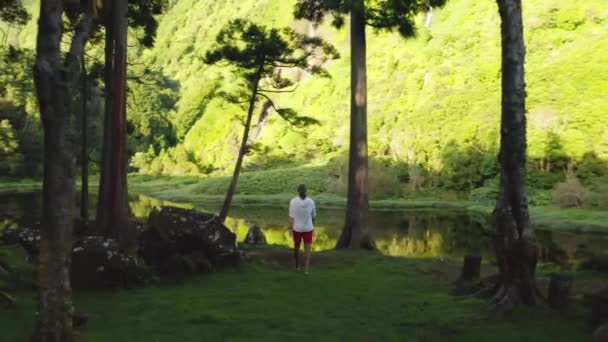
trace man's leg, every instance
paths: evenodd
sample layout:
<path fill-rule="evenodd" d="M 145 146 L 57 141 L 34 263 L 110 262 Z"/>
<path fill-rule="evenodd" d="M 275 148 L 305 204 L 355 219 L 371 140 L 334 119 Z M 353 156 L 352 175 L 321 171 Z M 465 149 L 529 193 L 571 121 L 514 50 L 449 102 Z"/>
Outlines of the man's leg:
<path fill-rule="evenodd" d="M 300 232 L 293 231 L 294 249 L 294 255 L 295 265 L 296 269 L 299 269 L 299 252 L 302 235 Z"/>
<path fill-rule="evenodd" d="M 311 243 L 306 243 L 304 244 L 305 254 L 305 267 L 304 269 L 306 274 L 308 273 L 310 261 L 311 249 Z"/>
<path fill-rule="evenodd" d="M 305 259 L 305 273 L 308 273 L 309 269 L 310 259 L 311 253 L 312 239 L 313 233 L 312 231 L 310 232 L 304 233 L 303 239 L 304 238 Z"/>

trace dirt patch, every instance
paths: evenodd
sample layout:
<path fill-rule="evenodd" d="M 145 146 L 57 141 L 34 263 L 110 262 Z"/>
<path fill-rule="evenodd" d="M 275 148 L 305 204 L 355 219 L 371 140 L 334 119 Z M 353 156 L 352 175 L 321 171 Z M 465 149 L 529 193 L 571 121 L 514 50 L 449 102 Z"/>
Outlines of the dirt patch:
<path fill-rule="evenodd" d="M 250 247 L 245 250 L 248 259 L 270 265 L 282 268 L 294 268 L 294 261 L 293 250 L 286 248 L 281 248 L 273 246 L 259 246 L 257 247 Z M 334 251 L 313 252 L 311 256 L 310 267 L 356 264 L 361 258 L 361 256 L 348 253 L 338 253 Z M 303 252 L 301 249 L 300 254 L 300 260 L 303 261 Z"/>

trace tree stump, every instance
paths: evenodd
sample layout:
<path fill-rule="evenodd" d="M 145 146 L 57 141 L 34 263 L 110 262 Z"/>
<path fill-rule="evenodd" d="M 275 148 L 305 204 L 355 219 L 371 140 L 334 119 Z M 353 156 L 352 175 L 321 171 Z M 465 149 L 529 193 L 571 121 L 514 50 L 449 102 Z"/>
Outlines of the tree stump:
<path fill-rule="evenodd" d="M 72 317 L 73 327 L 78 328 L 80 328 L 84 327 L 87 323 L 89 319 L 89 317 L 87 314 L 75 312 Z"/>
<path fill-rule="evenodd" d="M 263 245 L 267 244 L 267 241 L 264 233 L 261 228 L 256 225 L 253 225 L 249 230 L 244 241 L 244 243 L 253 244 L 259 244 Z"/>
<path fill-rule="evenodd" d="M 599 325 L 603 323 L 608 322 L 608 288 L 605 288 L 598 291 L 593 292 L 584 294 L 584 301 L 586 305 L 590 308 L 590 320 L 592 325 L 595 326 Z"/>
<path fill-rule="evenodd" d="M 466 281 L 471 281 L 478 280 L 480 277 L 481 264 L 482 256 L 467 255 L 464 257 L 464 261 L 461 274 L 461 280 Z"/>
<path fill-rule="evenodd" d="M 563 308 L 567 305 L 569 297 L 570 296 L 573 282 L 572 276 L 561 274 L 552 273 L 550 276 L 550 281 L 548 295 L 548 301 L 550 306 L 555 309 L 559 309 Z"/>

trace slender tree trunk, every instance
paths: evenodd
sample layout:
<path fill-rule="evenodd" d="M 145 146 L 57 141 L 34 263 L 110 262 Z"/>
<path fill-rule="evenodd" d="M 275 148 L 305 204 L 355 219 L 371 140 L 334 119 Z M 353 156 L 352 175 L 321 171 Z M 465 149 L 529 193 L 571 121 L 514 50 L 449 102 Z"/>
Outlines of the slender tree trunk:
<path fill-rule="evenodd" d="M 80 217 L 84 222 L 88 222 L 88 209 L 89 205 L 88 200 L 88 166 L 89 162 L 88 157 L 88 150 L 87 135 L 88 131 L 87 104 L 88 97 L 87 86 L 87 79 L 85 58 L 83 53 L 81 64 L 82 76 L 82 87 L 81 91 L 82 105 L 81 146 L 81 196 Z"/>
<path fill-rule="evenodd" d="M 536 286 L 535 281 L 535 272 L 537 256 L 537 249 L 532 240 L 534 234 L 530 224 L 525 180 L 526 176 L 526 133 L 524 63 L 525 49 L 523 35 L 521 0 L 497 0 L 502 22 L 501 28 L 502 38 L 502 108 L 500 157 L 501 167 L 500 192 L 493 214 L 493 222 L 496 232 L 495 245 L 501 281 L 501 287 L 493 300 L 497 310 L 507 310 L 521 303 L 531 305 L 535 303 Z"/>
<path fill-rule="evenodd" d="M 103 180 L 105 184 L 102 195 L 100 183 L 100 198 L 97 215 L 99 228 L 103 235 L 117 239 L 122 248 L 129 250 L 135 248 L 136 242 L 134 227 L 129 221 L 130 213 L 128 201 L 127 183 L 126 114 L 126 81 L 127 25 L 128 2 L 124 0 L 114 0 L 112 10 L 112 26 L 110 30 L 113 34 L 113 60 L 111 80 L 106 73 L 106 84 L 112 84 L 111 88 L 105 90 L 111 94 L 110 98 L 105 100 L 111 111 L 111 119 L 106 123 L 109 128 L 109 134 L 103 137 L 107 145 L 106 164 L 101 169 L 108 173 Z M 110 57 L 107 49 L 105 57 Z"/>
<path fill-rule="evenodd" d="M 73 340 L 72 316 L 73 310 L 69 272 L 71 260 L 72 234 L 75 203 L 75 178 L 76 164 L 75 160 L 77 135 L 75 130 L 76 124 L 76 116 L 72 109 L 72 91 L 80 77 L 80 58 L 84 52 L 84 48 L 94 25 L 92 1 L 83 1 L 81 4 L 85 10 L 85 14 L 78 25 L 64 64 L 61 60 L 61 40 L 63 32 L 63 2 L 59 0 L 41 0 L 36 60 L 34 68 L 34 78 L 44 131 L 44 156 L 43 205 L 40 250 L 38 265 L 39 291 L 39 305 L 35 332 L 32 339 L 38 341 L 68 342 Z"/>
<path fill-rule="evenodd" d="M 375 248 L 368 223 L 368 173 L 367 118 L 366 58 L 365 13 L 363 0 L 357 0 L 354 5 L 351 16 L 351 113 L 350 147 L 347 204 L 347 208 L 344 228 L 337 244 L 336 248 L 364 248 L 371 249 Z"/>
<path fill-rule="evenodd" d="M 111 174 L 110 153 L 113 144 L 112 135 L 112 126 L 113 118 L 112 114 L 113 106 L 113 86 L 112 82 L 114 70 L 114 25 L 112 12 L 113 4 L 111 0 L 104 1 L 105 20 L 104 81 L 105 92 L 104 103 L 104 129 L 102 145 L 102 154 L 100 170 L 100 177 L 96 215 L 96 223 L 99 234 L 106 235 L 107 226 L 109 225 L 108 203 L 110 195 L 109 191 L 110 189 L 109 183 Z"/>
<path fill-rule="evenodd" d="M 261 75 L 263 68 L 263 64 L 260 64 L 254 77 L 254 81 L 252 90 L 252 94 L 250 98 L 248 112 L 241 144 L 233 174 L 224 202 L 219 215 L 220 220 L 225 221 L 226 218 L 231 205 L 232 198 L 235 192 L 242 164 L 246 151 L 250 128 L 254 109 Z"/>

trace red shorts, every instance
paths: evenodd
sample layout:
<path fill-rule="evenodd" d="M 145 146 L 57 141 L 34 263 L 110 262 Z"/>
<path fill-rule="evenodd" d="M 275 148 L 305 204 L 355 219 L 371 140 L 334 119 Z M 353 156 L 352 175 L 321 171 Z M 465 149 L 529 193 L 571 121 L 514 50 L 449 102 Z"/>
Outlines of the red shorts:
<path fill-rule="evenodd" d="M 302 239 L 303 239 L 305 244 L 310 244 L 312 243 L 313 231 L 305 232 L 298 232 L 292 229 L 294 244 L 295 247 L 299 247 Z"/>

